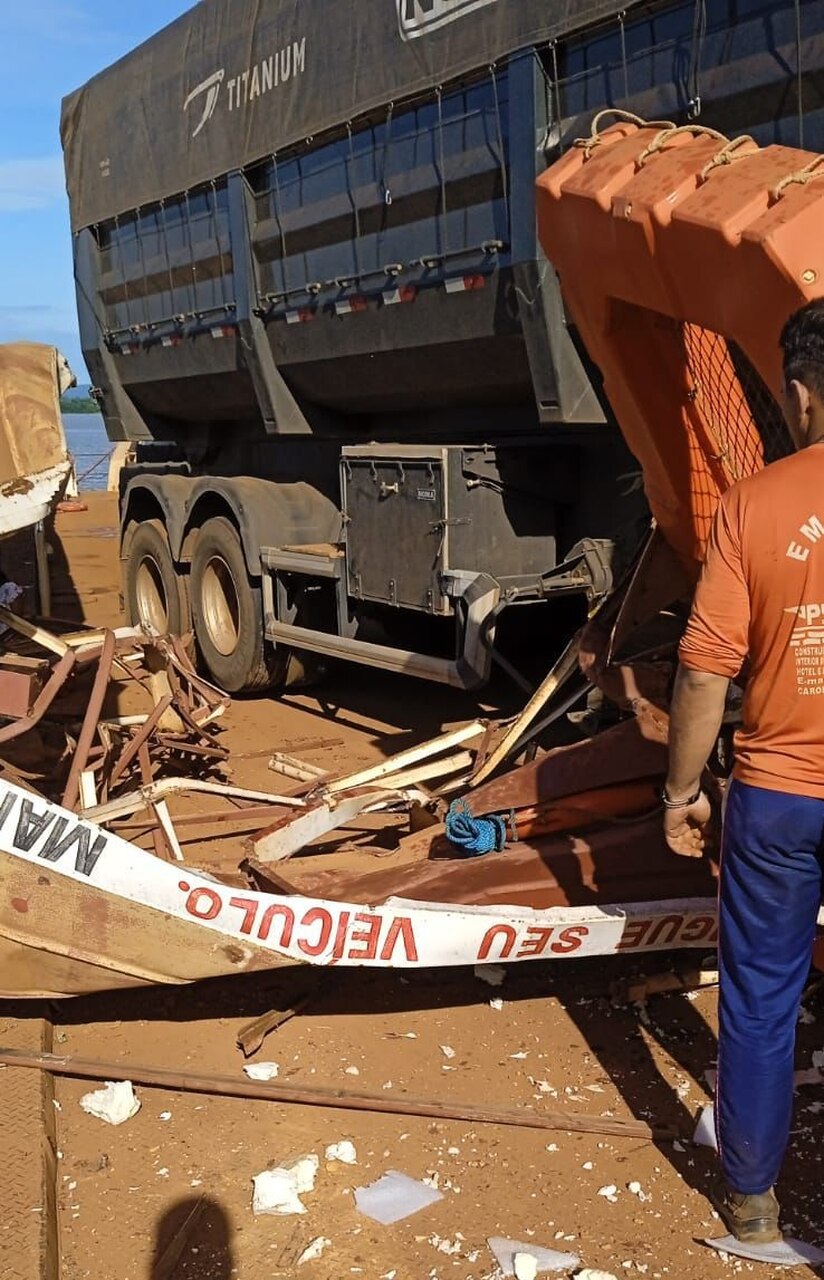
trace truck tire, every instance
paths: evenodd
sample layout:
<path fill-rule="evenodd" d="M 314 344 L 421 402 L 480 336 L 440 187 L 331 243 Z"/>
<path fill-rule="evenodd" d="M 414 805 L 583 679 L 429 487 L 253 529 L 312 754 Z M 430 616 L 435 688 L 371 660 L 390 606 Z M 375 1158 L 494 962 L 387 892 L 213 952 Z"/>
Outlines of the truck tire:
<path fill-rule="evenodd" d="M 159 519 L 141 521 L 124 540 L 123 552 L 125 559 L 125 602 L 131 625 L 147 625 L 161 634 L 186 635 L 191 629 L 191 614 L 185 580 L 176 572 L 165 528 Z"/>
<path fill-rule="evenodd" d="M 202 659 L 216 684 L 231 694 L 266 689 L 283 680 L 289 652 L 277 650 L 266 642 L 264 635 L 264 618 L 261 588 L 250 579 L 239 536 L 233 524 L 225 517 L 215 517 L 204 524 L 195 543 L 191 569 L 191 600 L 195 634 Z"/>

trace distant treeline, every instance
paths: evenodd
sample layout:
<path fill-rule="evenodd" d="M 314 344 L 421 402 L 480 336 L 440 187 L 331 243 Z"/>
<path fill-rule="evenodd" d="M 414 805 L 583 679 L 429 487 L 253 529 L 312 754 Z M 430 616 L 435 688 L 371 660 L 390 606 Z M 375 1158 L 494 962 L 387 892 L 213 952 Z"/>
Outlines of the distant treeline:
<path fill-rule="evenodd" d="M 63 396 L 60 403 L 61 412 L 68 414 L 97 414 L 101 411 L 96 401 L 89 397 L 71 397 Z"/>

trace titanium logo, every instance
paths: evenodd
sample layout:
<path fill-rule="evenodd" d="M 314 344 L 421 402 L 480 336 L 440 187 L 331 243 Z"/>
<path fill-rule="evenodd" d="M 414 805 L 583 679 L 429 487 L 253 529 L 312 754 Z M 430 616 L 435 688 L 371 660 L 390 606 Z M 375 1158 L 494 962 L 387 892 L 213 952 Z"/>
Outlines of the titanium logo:
<path fill-rule="evenodd" d="M 213 74 L 193 89 L 186 98 L 183 109 L 185 113 L 192 103 L 202 95 L 205 95 L 202 115 L 191 137 L 196 138 L 216 111 L 221 86 L 225 77 L 225 69 L 221 69 Z"/>
<path fill-rule="evenodd" d="M 187 96 L 183 105 L 184 114 L 197 99 L 203 98 L 202 114 L 192 134 L 195 139 L 216 112 L 222 85 L 226 84 L 225 100 L 230 113 L 246 107 L 264 95 L 278 89 L 303 76 L 306 70 L 307 41 L 305 36 L 299 40 L 295 40 L 227 79 L 225 68 L 217 71 L 197 85 Z"/>
<path fill-rule="evenodd" d="M 403 39 L 407 41 L 418 38 L 449 24 L 476 10 L 498 2 L 498 0 L 396 0 L 400 32 Z"/>

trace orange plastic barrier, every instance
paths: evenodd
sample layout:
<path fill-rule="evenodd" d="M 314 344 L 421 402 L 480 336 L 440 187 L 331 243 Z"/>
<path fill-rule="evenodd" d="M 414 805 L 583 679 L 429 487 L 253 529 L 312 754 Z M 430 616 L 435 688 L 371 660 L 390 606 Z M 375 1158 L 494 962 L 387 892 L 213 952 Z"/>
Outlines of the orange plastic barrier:
<path fill-rule="evenodd" d="M 598 134 L 599 116 L 591 135 L 566 153 L 538 179 L 538 226 L 543 249 L 559 273 L 567 307 L 591 356 L 603 374 L 606 393 L 626 439 L 643 469 L 648 500 L 661 529 L 694 579 L 719 496 L 733 481 L 754 472 L 789 446 L 777 406 L 781 381 L 780 330 L 791 312 L 824 289 L 824 157 L 786 147 L 759 148 L 749 137 L 731 142 L 711 130 L 622 120 Z"/>

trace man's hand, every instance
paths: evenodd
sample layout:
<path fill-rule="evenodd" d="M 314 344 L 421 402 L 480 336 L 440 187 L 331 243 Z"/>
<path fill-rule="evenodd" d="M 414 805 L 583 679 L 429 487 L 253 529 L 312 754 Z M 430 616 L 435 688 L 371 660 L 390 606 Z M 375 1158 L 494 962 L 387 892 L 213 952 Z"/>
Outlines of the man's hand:
<path fill-rule="evenodd" d="M 697 799 L 691 804 L 676 808 L 664 808 L 664 835 L 669 848 L 678 856 L 698 858 L 702 856 L 706 841 L 707 831 L 711 816 L 711 806 L 708 798 L 702 790 Z"/>

